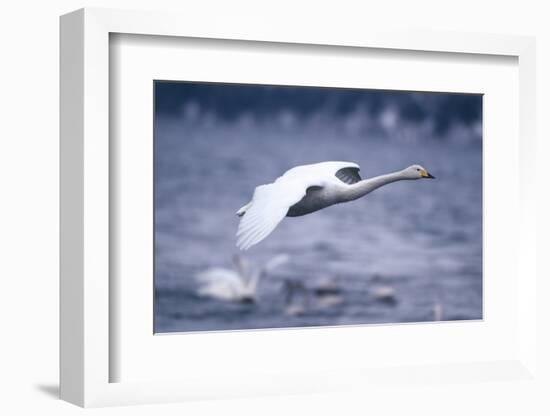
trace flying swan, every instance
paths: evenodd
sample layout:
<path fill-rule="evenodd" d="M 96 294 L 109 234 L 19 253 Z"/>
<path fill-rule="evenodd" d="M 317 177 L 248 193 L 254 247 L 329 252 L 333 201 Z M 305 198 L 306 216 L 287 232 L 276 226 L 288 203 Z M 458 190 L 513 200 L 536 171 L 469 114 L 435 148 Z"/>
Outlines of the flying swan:
<path fill-rule="evenodd" d="M 246 250 L 266 238 L 286 216 L 293 217 L 305 215 L 336 204 L 351 201 L 362 197 L 378 188 L 387 184 L 401 180 L 409 180 L 427 178 L 434 178 L 426 169 L 419 165 L 413 165 L 402 170 L 384 175 L 362 180 L 359 174 L 360 167 L 356 163 L 336 161 L 331 161 L 295 167 L 287 171 L 272 183 L 256 187 L 251 201 L 239 209 L 236 214 L 241 218 L 237 233 L 237 247 L 242 250 Z"/>

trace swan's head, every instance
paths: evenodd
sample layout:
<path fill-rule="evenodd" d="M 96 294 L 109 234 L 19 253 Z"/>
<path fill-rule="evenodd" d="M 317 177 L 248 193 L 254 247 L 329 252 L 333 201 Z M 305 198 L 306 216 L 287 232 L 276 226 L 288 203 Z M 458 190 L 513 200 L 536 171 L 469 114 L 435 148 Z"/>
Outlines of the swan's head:
<path fill-rule="evenodd" d="M 436 178 L 432 175 L 423 167 L 420 165 L 416 164 L 411 166 L 410 166 L 403 170 L 402 172 L 403 176 L 407 179 L 434 179 Z"/>

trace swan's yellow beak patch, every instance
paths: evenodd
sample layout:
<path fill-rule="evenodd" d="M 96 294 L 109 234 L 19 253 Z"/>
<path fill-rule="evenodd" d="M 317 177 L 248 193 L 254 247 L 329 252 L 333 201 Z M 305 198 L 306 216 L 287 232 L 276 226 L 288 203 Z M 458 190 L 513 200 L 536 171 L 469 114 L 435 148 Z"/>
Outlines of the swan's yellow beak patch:
<path fill-rule="evenodd" d="M 435 177 L 425 170 L 422 170 L 421 173 L 421 177 L 435 179 Z"/>

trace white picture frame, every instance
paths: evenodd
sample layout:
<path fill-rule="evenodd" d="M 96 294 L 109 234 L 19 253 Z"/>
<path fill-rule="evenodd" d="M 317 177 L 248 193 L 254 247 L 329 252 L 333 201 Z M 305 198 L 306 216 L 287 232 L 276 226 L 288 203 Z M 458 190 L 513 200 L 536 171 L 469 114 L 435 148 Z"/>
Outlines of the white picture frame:
<path fill-rule="evenodd" d="M 61 398 L 81 406 L 98 406 L 190 400 L 196 398 L 236 397 L 271 394 L 330 391 L 351 383 L 360 387 L 393 383 L 396 377 L 402 382 L 410 376 L 410 369 L 389 368 L 370 369 L 366 372 L 347 368 L 333 369 L 329 377 L 321 379 L 314 373 L 299 376 L 285 370 L 278 375 L 235 383 L 232 376 L 221 374 L 216 380 L 194 377 L 177 381 L 112 382 L 111 366 L 118 358 L 110 347 L 114 329 L 110 322 L 114 290 L 109 279 L 113 264 L 109 251 L 110 233 L 110 173 L 113 169 L 109 146 L 109 80 L 109 36 L 114 33 L 315 45 L 462 54 L 502 55 L 518 58 L 519 70 L 519 199 L 517 254 L 517 272 L 521 277 L 517 295 L 518 327 L 516 355 L 496 361 L 462 363 L 444 362 L 438 365 L 418 363 L 413 379 L 442 379 L 478 382 L 489 376 L 521 381 L 536 376 L 536 305 L 533 301 L 537 279 L 534 257 L 536 252 L 533 184 L 526 174 L 526 167 L 534 165 L 535 118 L 535 44 L 532 38 L 515 36 L 454 33 L 354 31 L 336 33 L 320 28 L 303 32 L 300 27 L 284 27 L 251 21 L 237 27 L 222 19 L 207 27 L 187 15 L 100 9 L 83 9 L 61 17 L 61 358 Z M 483 377 L 475 377 L 476 371 L 485 372 Z"/>

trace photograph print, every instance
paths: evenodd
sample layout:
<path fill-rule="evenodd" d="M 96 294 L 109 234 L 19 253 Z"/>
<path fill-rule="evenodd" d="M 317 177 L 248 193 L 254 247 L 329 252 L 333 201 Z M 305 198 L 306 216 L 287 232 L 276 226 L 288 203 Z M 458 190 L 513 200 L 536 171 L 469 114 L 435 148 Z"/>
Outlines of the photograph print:
<path fill-rule="evenodd" d="M 483 319 L 482 232 L 482 94 L 291 86 L 170 81 L 157 80 L 154 86 L 154 332 L 163 333 L 477 320 Z"/>

